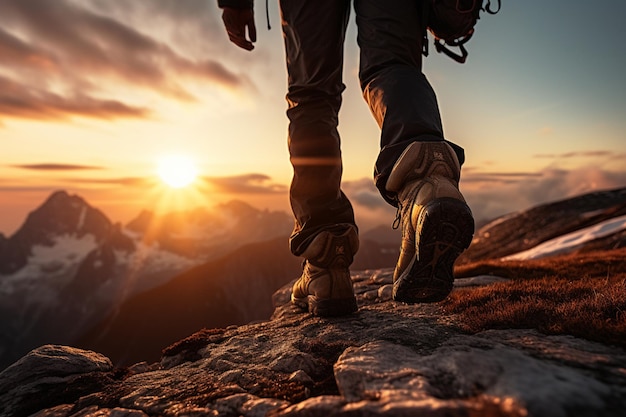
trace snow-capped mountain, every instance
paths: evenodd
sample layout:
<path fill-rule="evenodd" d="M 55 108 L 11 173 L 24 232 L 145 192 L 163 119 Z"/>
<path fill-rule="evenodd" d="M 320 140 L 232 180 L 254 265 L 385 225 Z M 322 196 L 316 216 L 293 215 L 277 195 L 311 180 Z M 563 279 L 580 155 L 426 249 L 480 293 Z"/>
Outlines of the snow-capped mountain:
<path fill-rule="evenodd" d="M 45 342 L 69 343 L 133 295 L 163 284 L 180 273 L 252 241 L 288 235 L 293 223 L 286 213 L 259 211 L 241 202 L 233 202 L 216 207 L 213 211 L 204 209 L 186 213 L 167 214 L 161 219 L 148 212 L 143 213 L 126 227 L 112 222 L 100 211 L 78 196 L 59 191 L 54 193 L 39 207 L 31 213 L 17 232 L 8 238 L 0 235 L 0 369 L 27 350 Z"/>
<path fill-rule="evenodd" d="M 0 273 L 5 275 L 14 273 L 24 267 L 37 250 L 36 248 L 49 248 L 58 246 L 58 239 L 65 236 L 70 236 L 74 239 L 80 240 L 86 236 L 90 236 L 94 243 L 103 241 L 115 233 L 114 227 L 102 212 L 88 205 L 84 200 L 77 196 L 70 196 L 65 192 L 61 191 L 53 193 L 43 205 L 28 215 L 27 219 L 21 228 L 12 236 L 6 240 L 0 249 Z M 126 248 L 133 244 L 127 239 L 115 239 L 115 242 Z"/>

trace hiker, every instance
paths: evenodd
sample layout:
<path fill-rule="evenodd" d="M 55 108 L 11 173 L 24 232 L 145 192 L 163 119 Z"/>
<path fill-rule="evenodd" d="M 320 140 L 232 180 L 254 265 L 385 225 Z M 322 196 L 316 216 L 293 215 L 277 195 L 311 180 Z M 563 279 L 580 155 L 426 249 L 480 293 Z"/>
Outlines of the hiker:
<path fill-rule="evenodd" d="M 380 152 L 375 164 L 374 181 L 383 198 L 398 209 L 396 223 L 403 229 L 400 253 L 394 273 L 393 299 L 409 303 L 441 301 L 451 292 L 453 284 L 453 263 L 471 241 L 474 227 L 472 214 L 458 188 L 464 153 L 462 148 L 444 139 L 442 124 L 434 91 L 422 72 L 422 49 L 425 30 L 421 17 L 422 3 L 415 0 L 354 0 L 360 52 L 359 79 L 363 95 L 381 130 Z M 290 160 L 293 167 L 290 201 L 295 219 L 295 226 L 289 242 L 292 254 L 304 258 L 303 273 L 292 288 L 292 302 L 315 315 L 336 316 L 349 314 L 358 310 L 349 269 L 359 245 L 357 228 L 351 203 L 341 189 L 342 162 L 337 125 L 342 93 L 345 87 L 342 81 L 344 39 L 351 5 L 350 0 L 280 0 L 280 6 L 288 75 L 287 110 Z M 230 41 L 244 49 L 253 50 L 256 34 L 252 0 L 217 0 Z"/>

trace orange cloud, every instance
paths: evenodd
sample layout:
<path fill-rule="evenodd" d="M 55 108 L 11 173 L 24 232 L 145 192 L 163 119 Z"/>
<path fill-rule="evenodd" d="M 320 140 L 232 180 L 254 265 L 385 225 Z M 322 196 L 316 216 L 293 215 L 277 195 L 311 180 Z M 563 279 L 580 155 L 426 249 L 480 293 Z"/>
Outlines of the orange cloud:
<path fill-rule="evenodd" d="M 100 170 L 105 168 L 97 166 L 80 165 L 70 164 L 48 163 L 40 163 L 38 164 L 34 164 L 12 165 L 12 167 L 17 168 L 29 170 L 46 171 L 51 171 L 86 170 Z"/>
<path fill-rule="evenodd" d="M 277 184 L 270 182 L 271 178 L 263 174 L 247 174 L 245 175 L 226 177 L 204 177 L 203 179 L 214 187 L 219 192 L 227 194 L 278 194 L 287 192 L 287 187 L 281 184 Z"/>
<path fill-rule="evenodd" d="M 120 101 L 111 99 L 101 99 L 78 93 L 66 96 L 25 84 L 0 76 L 0 120 L 6 117 L 50 120 L 59 119 L 66 119 L 73 116 L 77 116 L 106 119 L 148 117 L 151 113 L 149 109 L 128 105 Z"/>
<path fill-rule="evenodd" d="M 77 116 L 109 119 L 125 117 L 144 118 L 151 116 L 151 110 L 142 105 L 132 104 L 122 97 L 112 98 L 106 86 L 123 85 L 135 89 L 152 91 L 179 100 L 194 100 L 194 94 L 183 85 L 186 80 L 201 81 L 209 85 L 237 88 L 251 83 L 248 78 L 231 71 L 218 61 L 204 56 L 183 56 L 173 46 L 144 33 L 139 29 L 105 14 L 88 8 L 89 2 L 82 3 L 65 0 L 32 0 L 26 1 L 0 0 L 0 56 L 3 60 L 0 75 L 0 120 L 11 117 L 20 118 L 60 119 Z M 172 16 L 172 24 L 182 24 Z M 129 11 L 134 6 L 127 4 Z"/>
<path fill-rule="evenodd" d="M 156 184 L 156 180 L 148 178 L 140 177 L 120 177 L 118 178 L 70 178 L 64 179 L 64 182 L 69 183 L 83 184 L 94 185 L 114 185 L 118 186 L 141 187 L 152 186 Z"/>
<path fill-rule="evenodd" d="M 270 194 L 286 194 L 288 190 L 286 185 L 271 182 L 271 177 L 263 174 L 252 173 L 242 175 L 223 177 L 206 177 L 200 178 L 203 182 L 211 187 L 211 193 L 228 194 L 253 195 Z M 67 178 L 59 179 L 68 184 L 81 184 L 87 187 L 94 185 L 109 185 L 135 187 L 151 187 L 160 184 L 159 179 L 148 177 L 112 177 L 108 178 L 82 177 L 80 178 Z M 24 169 L 39 170 L 60 171 L 106 169 L 102 167 L 67 164 L 57 164 L 44 163 L 40 164 L 15 165 L 11 167 Z M 12 188 L 12 187 L 2 187 L 2 182 L 0 179 L 0 190 Z M 30 189 L 29 186 L 23 185 L 23 189 Z M 10 182 L 13 185 L 15 181 Z"/>
<path fill-rule="evenodd" d="M 567 152 L 559 154 L 535 154 L 534 157 L 537 158 L 548 158 L 553 159 L 583 157 L 614 157 L 615 153 L 611 151 L 601 150 L 595 150 L 591 151 L 583 151 Z"/>
<path fill-rule="evenodd" d="M 35 46 L 31 45 L 8 32 L 4 30 L 0 27 L 0 55 L 3 59 L 3 65 L 8 65 L 25 68 L 34 67 L 49 70 L 56 66 L 55 58 Z"/>

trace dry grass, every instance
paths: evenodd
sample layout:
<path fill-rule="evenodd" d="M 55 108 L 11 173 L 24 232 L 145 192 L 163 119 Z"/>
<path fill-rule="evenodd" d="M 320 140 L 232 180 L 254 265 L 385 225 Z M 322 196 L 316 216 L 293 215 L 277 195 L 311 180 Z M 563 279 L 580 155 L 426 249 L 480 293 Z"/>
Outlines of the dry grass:
<path fill-rule="evenodd" d="M 460 272 L 466 275 L 489 272 L 509 277 L 511 281 L 474 289 L 469 288 L 456 291 L 444 302 L 444 308 L 450 313 L 459 315 L 464 329 L 469 332 L 476 332 L 487 329 L 512 328 L 532 328 L 548 334 L 567 334 L 605 343 L 626 347 L 626 249 L 614 251 L 565 256 L 546 260 L 505 262 L 494 261 L 464 266 Z"/>
<path fill-rule="evenodd" d="M 227 329 L 208 329 L 204 328 L 188 337 L 176 342 L 162 350 L 162 357 L 174 356 L 182 353 L 184 361 L 193 361 L 197 360 L 201 357 L 197 352 L 208 344 L 211 343 L 219 343 L 225 339 L 224 334 Z"/>

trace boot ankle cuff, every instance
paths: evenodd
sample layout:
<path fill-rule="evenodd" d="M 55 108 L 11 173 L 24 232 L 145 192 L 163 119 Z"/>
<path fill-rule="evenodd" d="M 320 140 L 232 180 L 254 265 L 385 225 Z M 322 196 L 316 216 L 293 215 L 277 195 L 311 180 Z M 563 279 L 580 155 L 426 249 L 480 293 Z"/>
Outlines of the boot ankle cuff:
<path fill-rule="evenodd" d="M 393 193 L 399 193 L 406 184 L 411 181 L 424 178 L 430 174 L 434 167 L 446 171 L 446 176 L 458 182 L 460 177 L 460 164 L 457 156 L 453 148 L 446 141 L 434 142 L 418 142 L 416 141 L 407 146 L 394 165 L 385 185 L 386 190 Z"/>
<path fill-rule="evenodd" d="M 329 231 L 323 231 L 317 235 L 303 252 L 301 256 L 305 258 L 308 262 L 315 266 L 326 268 L 339 262 L 348 266 L 352 263 L 354 256 L 358 250 L 359 243 L 357 229 L 351 225 L 346 230 L 341 233 Z"/>

